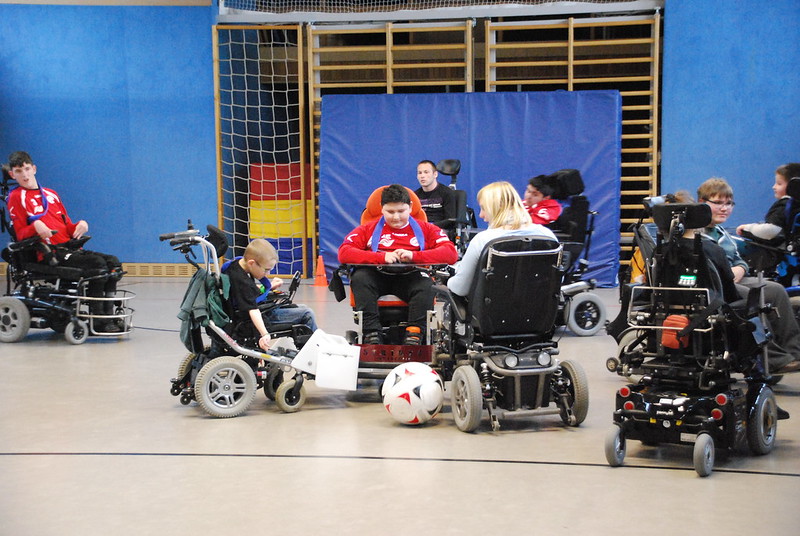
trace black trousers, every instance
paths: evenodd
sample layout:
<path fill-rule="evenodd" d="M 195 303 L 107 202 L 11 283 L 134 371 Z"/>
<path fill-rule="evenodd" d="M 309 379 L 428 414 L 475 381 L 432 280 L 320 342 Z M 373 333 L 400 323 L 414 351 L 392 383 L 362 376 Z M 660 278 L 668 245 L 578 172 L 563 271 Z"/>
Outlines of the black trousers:
<path fill-rule="evenodd" d="M 122 265 L 116 256 L 81 249 L 69 251 L 63 250 L 56 253 L 61 266 L 82 269 L 85 278 L 112 272 L 121 272 Z M 116 291 L 116 286 L 119 276 L 115 274 L 110 277 L 90 280 L 87 286 L 87 292 L 89 296 L 98 297 L 103 297 Z"/>
<path fill-rule="evenodd" d="M 398 274 L 388 274 L 371 267 L 359 267 L 354 269 L 350 277 L 351 291 L 354 297 L 356 311 L 362 312 L 363 320 L 362 328 L 365 333 L 381 329 L 377 302 L 379 297 L 388 294 L 393 294 L 409 304 L 408 322 L 419 327 L 424 330 L 426 322 L 427 311 L 433 307 L 435 293 L 432 288 L 433 283 L 428 274 L 414 270 L 408 273 Z"/>

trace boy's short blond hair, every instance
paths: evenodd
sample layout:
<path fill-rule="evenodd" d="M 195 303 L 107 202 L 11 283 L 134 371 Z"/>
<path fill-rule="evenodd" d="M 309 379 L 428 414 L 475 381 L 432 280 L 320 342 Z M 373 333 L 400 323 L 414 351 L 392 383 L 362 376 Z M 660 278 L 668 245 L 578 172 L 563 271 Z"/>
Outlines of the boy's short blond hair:
<path fill-rule="evenodd" d="M 278 256 L 277 251 L 271 243 L 264 239 L 255 239 L 250 242 L 246 248 L 243 256 L 245 260 L 254 260 L 260 264 L 266 264 L 269 262 L 273 261 L 277 262 Z"/>

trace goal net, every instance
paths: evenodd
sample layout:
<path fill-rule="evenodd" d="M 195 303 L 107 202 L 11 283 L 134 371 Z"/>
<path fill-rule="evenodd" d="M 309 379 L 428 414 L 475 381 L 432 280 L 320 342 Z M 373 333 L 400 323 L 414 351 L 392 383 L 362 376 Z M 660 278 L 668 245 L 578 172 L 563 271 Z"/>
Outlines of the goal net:
<path fill-rule="evenodd" d="M 217 29 L 217 56 L 219 162 L 221 177 L 222 224 L 233 248 L 233 256 L 241 255 L 249 241 L 256 238 L 266 238 L 276 247 L 280 258 L 275 273 L 285 276 L 299 270 L 305 277 L 310 273 L 314 232 L 313 199 L 309 172 L 303 152 L 302 98 L 300 91 L 303 76 L 299 71 L 299 27 L 221 27 Z"/>

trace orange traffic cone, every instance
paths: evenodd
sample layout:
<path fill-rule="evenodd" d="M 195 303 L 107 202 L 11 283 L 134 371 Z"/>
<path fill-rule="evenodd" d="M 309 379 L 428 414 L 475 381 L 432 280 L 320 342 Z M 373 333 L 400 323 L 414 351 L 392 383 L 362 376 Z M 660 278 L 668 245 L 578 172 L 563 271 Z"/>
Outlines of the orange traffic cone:
<path fill-rule="evenodd" d="M 321 255 L 319 255 L 317 261 L 315 273 L 315 277 L 314 286 L 320 286 L 327 287 L 328 285 L 326 274 L 325 267 L 323 259 Z"/>

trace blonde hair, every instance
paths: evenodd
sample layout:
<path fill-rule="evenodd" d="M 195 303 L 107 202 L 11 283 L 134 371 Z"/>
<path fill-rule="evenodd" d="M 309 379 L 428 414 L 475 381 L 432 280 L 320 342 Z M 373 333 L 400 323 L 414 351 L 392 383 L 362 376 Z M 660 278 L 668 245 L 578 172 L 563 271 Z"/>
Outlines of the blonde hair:
<path fill-rule="evenodd" d="M 277 252 L 271 243 L 264 239 L 255 239 L 250 242 L 246 248 L 243 256 L 245 260 L 254 260 L 261 265 L 273 261 L 277 262 L 278 258 Z"/>
<path fill-rule="evenodd" d="M 531 223 L 531 218 L 515 188 L 508 181 L 496 181 L 485 186 L 477 193 L 477 200 L 488 219 L 489 228 L 500 228 L 519 229 Z"/>

